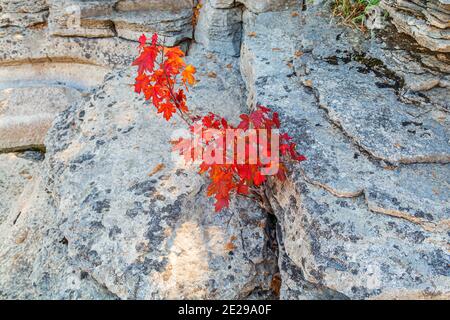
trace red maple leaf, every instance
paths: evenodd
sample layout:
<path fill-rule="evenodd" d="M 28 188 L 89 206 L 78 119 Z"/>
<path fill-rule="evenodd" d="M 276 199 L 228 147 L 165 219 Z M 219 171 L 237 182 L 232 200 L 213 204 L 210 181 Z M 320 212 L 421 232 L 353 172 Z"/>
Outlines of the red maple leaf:
<path fill-rule="evenodd" d="M 139 57 L 134 61 L 132 65 L 134 66 L 138 66 L 138 74 L 141 74 L 145 72 L 153 72 L 155 64 L 155 61 L 158 54 L 158 48 L 155 46 L 152 46 L 148 47 L 144 47 Z"/>
<path fill-rule="evenodd" d="M 139 39 L 140 46 L 138 47 L 140 48 L 144 48 L 146 44 L 147 40 L 146 36 L 143 34 L 142 34 Z"/>
<path fill-rule="evenodd" d="M 175 107 L 172 103 L 167 102 L 160 104 L 160 105 L 158 109 L 158 113 L 163 113 L 164 118 L 168 121 L 171 119 L 172 115 L 176 112 L 176 108 Z"/>
<path fill-rule="evenodd" d="M 190 114 L 184 89 L 188 90 L 188 86 L 195 84 L 195 66 L 185 64 L 184 58 L 185 54 L 179 47 L 169 48 L 158 45 L 158 34 L 153 34 L 151 44 L 147 45 L 148 40 L 144 34 L 139 39 L 139 55 L 132 65 L 138 67 L 134 88 L 137 93 L 145 95 L 146 100 L 151 102 L 160 114 L 168 121 L 178 112 L 193 134 L 201 132 L 202 141 L 195 147 L 190 139 L 180 139 L 174 143 L 173 149 L 183 155 L 188 162 L 199 156 L 193 153 L 198 148 L 204 151 L 213 146 L 217 148 L 210 153 L 214 156 L 218 152 L 223 152 L 220 146 L 225 144 L 225 131 L 231 129 L 240 129 L 246 131 L 250 129 L 266 129 L 267 135 L 267 145 L 262 148 L 261 141 L 254 142 L 242 137 L 235 137 L 234 143 L 244 143 L 245 149 L 245 161 L 238 163 L 238 155 L 234 152 L 234 156 L 228 155 L 229 151 L 234 151 L 234 146 L 226 148 L 227 162 L 210 164 L 204 161 L 200 164 L 199 173 L 207 175 L 211 181 L 207 189 L 207 196 L 215 198 L 215 210 L 219 211 L 230 206 L 230 198 L 232 194 L 238 194 L 257 199 L 268 177 L 261 173 L 268 162 L 273 163 L 272 154 L 276 153 L 299 162 L 307 159 L 296 151 L 297 145 L 291 141 L 292 137 L 285 133 L 280 135 L 271 131 L 275 128 L 281 128 L 281 122 L 278 113 L 271 113 L 271 109 L 259 105 L 252 113 L 240 115 L 240 123 L 235 127 L 224 118 L 219 115 L 212 113 L 203 116 Z M 282 161 L 278 167 L 279 169 L 275 176 L 281 181 L 285 181 L 287 170 Z M 272 150 L 270 146 L 273 139 L 280 139 L 279 150 Z M 250 163 L 249 154 L 258 155 L 257 163 Z M 205 134 L 209 129 L 214 129 L 219 135 Z"/>
<path fill-rule="evenodd" d="M 137 76 L 135 84 L 135 91 L 136 93 L 140 93 L 144 91 L 150 84 L 150 79 L 147 75 L 142 73 Z"/>

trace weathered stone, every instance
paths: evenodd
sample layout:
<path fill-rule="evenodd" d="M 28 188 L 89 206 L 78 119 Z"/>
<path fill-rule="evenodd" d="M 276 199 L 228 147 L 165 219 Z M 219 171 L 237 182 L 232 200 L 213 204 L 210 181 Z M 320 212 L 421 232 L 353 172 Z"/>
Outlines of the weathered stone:
<path fill-rule="evenodd" d="M 237 2 L 241 3 L 250 11 L 257 13 L 272 11 L 279 11 L 288 9 L 297 8 L 299 4 L 297 0 L 238 0 Z"/>
<path fill-rule="evenodd" d="M 5 27 L 29 27 L 46 22 L 48 15 L 48 6 L 46 0 L 2 0 L 0 3 L 0 28 Z"/>
<path fill-rule="evenodd" d="M 94 38 L 118 36 L 133 41 L 137 41 L 142 33 L 157 33 L 165 37 L 166 45 L 172 46 L 192 37 L 193 28 L 192 23 L 194 2 L 190 1 L 146 1 L 94 1 L 68 0 L 66 1 L 52 1 L 50 9 L 49 27 L 52 35 L 67 36 L 77 36 Z"/>
<path fill-rule="evenodd" d="M 292 0 L 236 0 L 207 0 L 211 5 L 212 7 L 220 9 L 231 8 L 236 6 L 240 4 L 244 5 L 246 9 L 254 13 L 259 13 L 271 11 L 281 11 L 298 7 L 298 1 Z"/>
<path fill-rule="evenodd" d="M 233 298 L 272 299 L 281 280 L 280 299 L 450 299 L 448 242 L 450 226 L 449 179 L 449 60 L 446 51 L 449 1 L 382 1 L 393 11 L 393 23 L 417 39 L 399 33 L 388 23 L 385 29 L 367 35 L 333 23 L 327 1 L 239 1 L 217 0 L 203 1 L 194 35 L 192 14 L 197 1 L 128 0 L 94 1 L 2 1 L 0 8 L 0 152 L 37 147 L 47 154 L 32 151 L 0 154 L 0 299 L 79 299 Z M 168 123 L 131 90 L 135 70 L 129 67 L 137 52 L 137 40 L 141 33 L 158 32 L 170 46 L 181 42 L 188 53 L 187 62 L 196 66 L 199 82 L 188 94 L 189 108 L 200 115 L 212 111 L 236 122 L 240 113 L 246 112 L 260 103 L 279 113 L 285 131 L 290 134 L 308 160 L 300 164 L 288 163 L 289 176 L 285 183 L 271 181 L 267 190 L 277 225 L 254 203 L 235 197 L 229 209 L 217 214 L 213 212 L 213 200 L 206 197 L 206 180 L 193 168 L 172 157 L 169 142 L 181 122 L 175 119 Z M 42 137 L 56 116 L 45 142 Z M 50 10 L 49 27 L 45 23 Z"/>
<path fill-rule="evenodd" d="M 235 6 L 236 5 L 236 1 L 234 0 L 209 0 L 208 3 L 209 4 L 214 8 L 220 9 L 231 8 Z"/>
<path fill-rule="evenodd" d="M 8 182 L 18 182 L 27 169 L 26 183 L 21 188 L 13 187 L 0 195 L 8 198 L 6 202 L 13 205 L 8 211 L 1 211 L 4 219 L 0 220 L 0 253 L 2 260 L 0 267 L 0 298 L 5 299 L 115 299 L 117 298 L 88 274 L 73 265 L 68 255 L 67 240 L 59 229 L 60 221 L 54 205 L 45 190 L 45 186 L 39 173 L 43 165 L 29 160 L 26 168 L 17 173 L 24 160 L 19 159 L 13 154 L 2 155 L 0 166 L 5 166 L 5 157 L 9 159 L 6 162 L 8 173 L 18 175 L 14 177 L 8 177 Z M 0 168 L 0 187 L 5 179 Z"/>
<path fill-rule="evenodd" d="M 320 62 L 316 64 L 308 64 L 313 71 L 306 78 L 311 81 L 318 98 L 320 106 L 326 110 L 330 120 L 342 127 L 345 132 L 353 138 L 355 142 L 374 157 L 392 163 L 442 162 L 447 164 L 450 160 L 449 129 L 445 122 L 441 124 L 428 115 L 421 116 L 414 112 L 415 108 L 410 105 L 399 103 L 395 90 L 385 90 L 386 86 L 394 88 L 399 85 L 395 77 L 383 76 L 379 77 L 375 74 L 355 72 L 353 71 L 361 65 L 357 63 L 350 63 L 346 65 L 337 65 Z M 368 91 L 368 82 L 373 84 Z M 305 55 L 302 60 L 306 60 L 309 56 Z"/>
<path fill-rule="evenodd" d="M 44 148 L 44 140 L 47 132 L 57 114 L 82 98 L 78 90 L 61 87 L 29 87 L 27 88 L 15 88 L 5 89 L 0 91 L 0 151 L 26 149 L 34 147 Z"/>
<path fill-rule="evenodd" d="M 118 66 L 130 65 L 136 56 L 136 46 L 118 38 L 92 39 L 85 38 L 53 37 L 46 32 L 39 30 L 25 30 L 27 31 L 11 32 L 0 38 L 0 45 L 2 49 L 0 56 L 0 67 L 23 64 L 32 62 L 37 63 L 48 62 L 59 63 L 63 62 L 89 64 L 108 68 L 100 68 L 100 73 L 104 74 L 113 67 Z M 81 80 L 85 82 L 90 82 L 89 77 L 84 76 Z M 88 74 L 94 73 L 92 77 L 99 78 L 92 69 Z"/>
<path fill-rule="evenodd" d="M 407 67 L 400 68 L 398 60 L 391 59 L 388 43 L 365 41 L 356 34 L 347 32 L 345 28 L 333 27 L 327 32 L 317 31 L 327 20 L 327 10 L 320 6 L 309 6 L 303 17 L 294 17 L 289 13 L 244 14 L 244 35 L 241 57 L 241 69 L 247 83 L 251 106 L 260 103 L 279 112 L 286 130 L 298 142 L 300 151 L 309 159 L 300 166 L 293 166 L 287 183 L 273 185 L 272 205 L 279 219 L 282 242 L 279 264 L 282 280 L 281 298 L 291 299 L 318 298 L 351 298 L 355 299 L 378 298 L 449 298 L 449 273 L 445 267 L 450 259 L 447 252 L 450 209 L 448 195 L 448 123 L 446 119 L 438 119 L 442 105 L 424 102 L 420 105 L 430 111 L 422 116 L 418 105 L 399 101 L 397 94 L 406 102 L 406 93 L 396 93 L 395 81 L 402 81 L 391 70 L 399 70 L 405 75 L 411 72 Z M 434 156 L 432 149 L 422 149 L 423 157 L 408 155 L 408 148 L 400 148 L 396 156 L 389 155 L 387 143 L 374 148 L 361 143 L 354 131 L 373 129 L 367 140 L 379 141 L 390 124 L 394 126 L 386 137 L 402 134 L 401 127 L 415 126 L 404 133 L 405 141 L 412 144 L 409 151 L 420 152 L 420 147 L 440 149 L 446 157 Z M 412 130 L 425 137 L 414 124 L 416 119 L 440 137 L 421 145 L 414 139 Z M 356 105 L 364 108 L 351 115 L 352 125 L 348 126 L 341 123 L 335 109 L 328 106 L 341 102 L 345 114 Z M 365 116 L 381 118 L 384 112 L 382 107 L 384 98 L 388 112 L 396 112 L 399 116 L 386 116 L 386 122 L 377 126 L 363 120 Z M 426 162 L 422 164 L 391 167 L 379 158 L 389 162 Z M 380 54 L 381 65 L 377 57 L 352 56 L 351 51 Z M 402 48 L 396 52 L 396 58 L 408 58 L 407 50 Z M 439 73 L 421 68 L 423 76 L 428 72 L 439 79 Z M 334 98 L 324 99 L 327 89 Z M 382 81 L 393 86 L 375 85 Z M 385 155 L 378 157 L 374 150 L 378 150 Z M 304 30 L 301 35 L 296 35 L 298 29 Z M 410 120 L 400 120 L 409 115 Z M 420 52 L 419 58 L 426 57 Z"/>
<path fill-rule="evenodd" d="M 105 75 L 114 65 L 128 65 L 134 57 L 135 49 L 130 47 L 128 43 L 115 39 L 90 39 L 82 42 L 68 38 L 53 38 L 37 30 L 18 33 L 13 33 L 0 39 L 3 55 L 0 59 L 0 151 L 17 150 L 33 147 L 43 148 L 44 140 L 47 131 L 57 114 L 73 103 L 80 101 L 84 95 L 102 82 Z M 110 52 L 117 49 L 115 53 Z"/>
<path fill-rule="evenodd" d="M 194 8 L 197 4 L 198 0 L 167 0 L 163 1 L 159 0 L 120 0 L 114 5 L 118 11 L 139 11 L 143 10 L 147 11 L 154 10 L 162 10 L 173 11 L 186 9 L 190 9 Z"/>
<path fill-rule="evenodd" d="M 25 188 L 27 184 L 29 184 L 35 173 L 36 162 L 22 158 L 15 154 L 0 154 L 0 225 L 6 220 L 10 211 L 15 204 Z"/>
<path fill-rule="evenodd" d="M 338 199 L 330 196 L 328 192 L 299 181 L 298 185 L 275 191 L 278 204 L 284 209 L 283 222 L 284 230 L 283 234 L 287 253 L 300 268 L 308 281 L 337 291 L 349 297 L 358 299 L 375 298 L 449 298 L 449 272 L 446 266 L 450 259 L 445 249 L 446 237 L 445 233 L 435 233 L 424 230 L 421 226 L 400 218 L 377 214 L 369 211 L 361 198 L 351 199 Z M 299 188 L 297 193 L 289 194 L 289 190 Z"/>
<path fill-rule="evenodd" d="M 446 52 L 450 52 L 450 40 L 449 23 L 450 17 L 449 8 L 437 0 L 420 1 L 390 0 L 382 0 L 381 5 L 389 14 L 393 22 L 400 32 L 403 32 L 412 36 L 416 39 L 419 44 L 435 51 Z"/>
<path fill-rule="evenodd" d="M 47 0 L 1 0 L 1 6 L 2 12 L 6 12 L 27 13 L 33 13 L 42 11 L 48 9 Z"/>
<path fill-rule="evenodd" d="M 158 33 L 164 41 L 166 46 L 173 46 L 185 40 L 188 40 L 192 38 L 193 29 L 192 22 L 193 9 L 187 9 L 175 12 L 169 11 L 158 11 L 154 10 L 146 12 L 122 12 L 116 13 L 112 19 L 114 23 L 118 36 L 126 39 L 135 41 L 144 33 Z"/>
<path fill-rule="evenodd" d="M 50 1 L 50 8 L 49 27 L 51 35 L 66 36 L 78 36 L 95 38 L 102 37 L 111 37 L 115 35 L 113 23 L 107 19 L 95 19 L 95 17 L 102 16 L 110 16 L 113 12 L 113 8 L 115 1 L 92 1 L 68 0 L 64 1 L 56 0 Z"/>
<path fill-rule="evenodd" d="M 223 9 L 217 9 L 207 2 L 202 8 L 195 35 L 196 42 L 200 43 L 207 49 L 214 52 L 218 52 L 239 57 L 242 32 L 242 9 L 238 7 Z"/>

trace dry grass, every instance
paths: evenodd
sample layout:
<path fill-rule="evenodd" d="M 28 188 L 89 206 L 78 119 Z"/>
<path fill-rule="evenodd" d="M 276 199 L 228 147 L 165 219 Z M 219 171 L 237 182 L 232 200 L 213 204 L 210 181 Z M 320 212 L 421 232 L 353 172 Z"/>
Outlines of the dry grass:
<path fill-rule="evenodd" d="M 334 16 L 338 17 L 341 23 L 347 26 L 361 30 L 363 32 L 368 31 L 365 25 L 366 15 L 369 9 L 379 4 L 380 0 L 333 0 L 332 8 L 332 12 Z"/>

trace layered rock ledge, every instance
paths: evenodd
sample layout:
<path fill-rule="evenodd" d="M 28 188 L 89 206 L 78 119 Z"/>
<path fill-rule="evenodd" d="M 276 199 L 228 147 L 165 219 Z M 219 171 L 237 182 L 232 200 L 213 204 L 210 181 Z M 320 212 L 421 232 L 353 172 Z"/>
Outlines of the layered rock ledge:
<path fill-rule="evenodd" d="M 415 38 L 418 43 L 432 50 L 442 52 L 450 52 L 450 3 L 446 0 L 435 0 L 419 1 L 413 0 L 409 1 L 405 0 L 382 0 L 381 5 L 389 14 L 394 24 L 400 32 L 403 32 Z"/>

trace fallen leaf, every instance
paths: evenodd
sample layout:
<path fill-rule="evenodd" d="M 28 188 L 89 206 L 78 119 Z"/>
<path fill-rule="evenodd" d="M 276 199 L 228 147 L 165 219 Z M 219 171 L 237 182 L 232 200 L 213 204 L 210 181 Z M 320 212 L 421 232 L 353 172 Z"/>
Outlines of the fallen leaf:
<path fill-rule="evenodd" d="M 210 72 L 206 75 L 210 78 L 217 78 L 217 74 L 214 72 L 212 71 Z"/>
<path fill-rule="evenodd" d="M 291 13 L 291 16 L 294 17 L 298 17 L 299 15 L 299 13 L 295 11 Z"/>
<path fill-rule="evenodd" d="M 237 239 L 237 238 L 234 234 L 230 239 L 230 240 L 225 246 L 225 251 L 232 251 L 236 249 L 237 248 L 235 244 L 234 245 L 234 241 L 238 240 Z"/>
<path fill-rule="evenodd" d="M 232 251 L 236 249 L 237 248 L 233 242 L 228 242 L 225 246 L 225 251 Z"/>
<path fill-rule="evenodd" d="M 312 88 L 313 87 L 313 83 L 312 80 L 305 80 L 304 83 L 305 86 Z"/>
<path fill-rule="evenodd" d="M 154 175 L 165 168 L 165 165 L 162 163 L 158 164 L 148 175 L 150 177 Z"/>
<path fill-rule="evenodd" d="M 295 57 L 300 58 L 303 54 L 303 52 L 299 50 L 298 49 L 295 53 Z"/>
<path fill-rule="evenodd" d="M 252 37 L 256 37 L 257 36 L 256 32 L 251 32 L 247 34 L 249 35 L 247 36 Z"/>
<path fill-rule="evenodd" d="M 277 273 L 272 276 L 272 279 L 270 287 L 274 293 L 276 297 L 278 297 L 280 296 L 281 282 L 281 277 L 280 273 Z"/>

